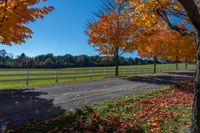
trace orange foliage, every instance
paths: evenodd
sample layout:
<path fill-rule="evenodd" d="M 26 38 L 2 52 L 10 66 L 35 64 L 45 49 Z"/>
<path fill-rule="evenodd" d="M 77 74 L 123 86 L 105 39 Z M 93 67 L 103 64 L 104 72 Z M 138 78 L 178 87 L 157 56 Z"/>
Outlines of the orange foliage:
<path fill-rule="evenodd" d="M 138 51 L 140 56 L 143 57 L 151 57 L 151 58 L 155 57 L 162 58 L 166 58 L 172 60 L 177 60 L 177 58 L 182 61 L 185 61 L 186 59 L 189 61 L 194 61 L 195 59 L 195 51 L 194 38 L 190 36 L 183 36 L 177 32 L 171 30 L 169 29 L 164 28 L 160 29 L 150 29 L 145 31 L 141 36 L 143 36 L 143 39 L 139 41 L 138 45 Z"/>
<path fill-rule="evenodd" d="M 142 34 L 143 38 L 141 41 L 140 39 L 140 41 L 137 46 L 138 46 L 138 52 L 141 57 L 152 57 L 150 58 L 159 57 L 163 57 L 166 49 L 166 37 L 165 39 L 167 32 L 164 30 L 157 30 L 153 29 L 155 30 L 149 29 L 151 30 L 147 30 Z"/>
<path fill-rule="evenodd" d="M 185 60 L 194 61 L 195 57 L 195 48 L 194 41 L 193 37 L 189 36 L 181 36 L 178 32 L 170 30 L 165 21 L 164 22 L 162 16 L 160 13 L 166 12 L 168 10 L 173 10 L 173 15 L 176 15 L 182 11 L 182 7 L 177 1 L 161 0 L 160 1 L 154 0 L 145 1 L 143 0 L 130 0 L 130 7 L 131 11 L 127 10 L 119 14 L 113 11 L 112 13 L 108 14 L 103 14 L 98 21 L 89 25 L 86 33 L 89 37 L 89 43 L 94 46 L 98 48 L 101 54 L 107 54 L 111 55 L 115 52 L 116 48 L 121 48 L 122 51 L 126 51 L 130 52 L 137 49 L 141 57 L 150 57 L 167 58 L 172 60 L 176 60 L 177 58 L 182 61 Z M 185 17 L 179 24 L 180 27 L 185 28 L 186 23 L 188 22 Z M 121 0 L 122 4 L 125 1 Z M 134 15 L 130 15 L 131 12 Z M 115 2 L 119 2 L 118 0 Z"/>
<path fill-rule="evenodd" d="M 173 31 L 174 32 L 169 32 L 168 36 L 166 38 L 167 40 L 166 45 L 167 43 L 166 48 L 166 57 L 172 60 L 176 60 L 178 57 L 178 61 L 179 60 L 185 61 L 187 59 L 189 61 L 194 61 L 196 57 L 196 53 L 194 38 L 190 36 L 183 36 L 177 32 Z"/>
<path fill-rule="evenodd" d="M 168 92 L 162 95 L 161 97 L 157 98 L 150 98 L 152 97 L 147 98 L 143 98 L 139 100 L 136 104 L 140 104 L 142 110 L 139 111 L 131 115 L 133 117 L 136 119 L 144 119 L 141 121 L 146 121 L 147 123 L 151 128 L 151 133 L 158 133 L 162 132 L 161 125 L 164 122 L 169 119 L 177 119 L 177 115 L 176 112 L 169 112 L 165 109 L 173 105 L 176 106 L 181 105 L 185 106 L 189 106 L 192 104 L 193 96 L 192 86 L 187 85 L 187 87 L 191 87 L 189 89 L 185 87 L 184 86 L 183 90 L 175 89 Z M 190 125 L 188 124 L 190 123 L 186 123 L 186 126 Z"/>
<path fill-rule="evenodd" d="M 178 29 L 187 30 L 187 24 L 190 23 L 189 19 L 185 13 L 185 11 L 178 1 L 162 0 L 147 0 L 149 1 L 143 0 L 130 0 L 130 4 L 133 10 L 134 9 L 131 14 L 135 14 L 132 17 L 133 21 L 139 25 L 139 26 L 144 28 L 144 30 L 147 29 L 148 35 L 143 34 L 144 37 L 142 41 L 146 40 L 146 41 L 143 45 L 139 46 L 139 52 L 141 56 L 146 57 L 151 57 L 155 56 L 166 57 L 170 59 L 175 60 L 177 57 L 181 60 L 185 60 L 186 58 L 191 61 L 195 59 L 195 50 L 194 39 L 191 37 L 187 36 L 183 37 L 177 32 L 168 29 L 174 26 L 177 28 L 171 28 L 174 30 Z M 155 33 L 156 30 L 159 33 Z M 164 31 L 160 31 L 164 29 L 165 27 Z"/>
<path fill-rule="evenodd" d="M 103 54 L 112 55 L 115 51 L 117 49 L 121 49 L 122 51 L 131 52 L 134 50 L 135 39 L 137 35 L 137 25 L 133 23 L 130 19 L 130 15 L 129 14 L 123 6 L 122 5 L 124 4 L 117 1 L 115 1 L 115 9 L 109 13 L 100 15 L 99 20 L 93 23 L 90 23 L 86 32 L 86 33 L 89 37 L 89 44 L 93 45 L 93 46 L 97 47 L 101 54 Z M 122 12 L 117 12 L 114 10 L 120 10 Z"/>
<path fill-rule="evenodd" d="M 46 0 L 2 0 L 4 1 L 0 1 L 0 41 L 2 44 L 11 45 L 12 43 L 19 44 L 25 42 L 25 39 L 33 37 L 32 36 L 32 30 L 25 26 L 25 25 L 31 22 L 33 22 L 37 19 L 41 19 L 47 14 L 55 8 L 51 7 L 47 7 L 45 6 L 41 8 L 34 6 L 42 2 L 46 2 Z"/>
<path fill-rule="evenodd" d="M 172 20 L 177 19 L 173 16 L 181 17 L 180 21 L 182 20 L 182 22 L 180 22 L 180 25 L 183 26 L 188 22 L 186 17 L 184 15 L 180 16 L 180 13 L 184 12 L 184 10 L 178 1 L 162 0 L 147 0 L 149 1 L 143 0 L 130 0 L 131 7 L 135 10 L 134 11 L 133 20 L 137 23 L 144 27 L 150 28 L 151 27 L 159 28 L 160 26 L 163 27 L 158 23 L 165 22 L 167 21 L 162 21 L 166 19 L 166 18 Z M 169 16 L 166 14 L 170 14 Z"/>

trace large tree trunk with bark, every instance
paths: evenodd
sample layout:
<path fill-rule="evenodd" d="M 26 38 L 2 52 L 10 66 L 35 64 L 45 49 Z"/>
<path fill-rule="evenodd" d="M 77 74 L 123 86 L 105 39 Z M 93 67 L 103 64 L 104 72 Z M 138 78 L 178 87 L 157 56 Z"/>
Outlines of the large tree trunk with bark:
<path fill-rule="evenodd" d="M 195 30 L 196 38 L 196 48 L 197 48 L 196 52 L 197 56 L 196 63 L 197 64 L 196 73 L 195 83 L 194 96 L 193 109 L 192 124 L 191 133 L 200 133 L 200 15 L 199 10 L 194 0 L 178 0 L 184 8 L 188 17 L 189 17 L 191 23 L 194 27 L 196 31 Z"/>
<path fill-rule="evenodd" d="M 194 133 L 199 133 L 200 131 L 200 35 L 197 35 L 196 37 L 196 41 L 197 55 L 196 68 L 197 66 L 196 71 L 195 85 L 194 94 L 193 110 L 192 114 L 193 112 L 192 117 L 192 127 L 191 132 Z"/>
<path fill-rule="evenodd" d="M 154 73 L 158 72 L 157 71 L 157 58 L 158 57 L 154 56 Z"/>
<path fill-rule="evenodd" d="M 119 48 L 116 48 L 114 53 L 115 63 L 115 76 L 119 76 Z"/>

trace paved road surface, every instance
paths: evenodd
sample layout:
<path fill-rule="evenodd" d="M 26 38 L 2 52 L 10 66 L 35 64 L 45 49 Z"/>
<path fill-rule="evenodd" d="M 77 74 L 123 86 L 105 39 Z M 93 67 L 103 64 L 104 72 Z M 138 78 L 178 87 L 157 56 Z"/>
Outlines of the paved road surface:
<path fill-rule="evenodd" d="M 124 96 L 136 94 L 136 93 L 150 89 L 160 88 L 166 85 L 173 84 L 177 82 L 188 78 L 192 78 L 194 74 L 192 71 L 181 71 L 183 72 L 169 73 L 164 73 L 150 76 L 126 78 L 122 78 L 110 79 L 99 81 L 82 82 L 76 83 L 70 83 L 59 85 L 55 85 L 39 87 L 15 89 L 11 89 L 5 90 L 0 91 L 0 128 L 9 120 L 13 125 L 17 125 L 25 123 L 29 120 L 37 119 L 43 119 L 57 114 L 67 109 L 72 109 L 77 108 L 84 105 L 89 105 L 100 102 L 120 96 Z"/>

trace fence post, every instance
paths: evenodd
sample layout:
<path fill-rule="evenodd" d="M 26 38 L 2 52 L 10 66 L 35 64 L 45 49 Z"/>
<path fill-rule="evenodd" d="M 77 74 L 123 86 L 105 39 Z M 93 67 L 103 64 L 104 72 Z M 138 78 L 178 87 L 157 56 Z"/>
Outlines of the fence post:
<path fill-rule="evenodd" d="M 74 83 L 76 80 L 75 75 L 75 71 L 73 71 L 73 79 Z"/>
<path fill-rule="evenodd" d="M 26 86 L 30 85 L 29 84 L 29 70 L 27 68 L 26 73 Z"/>
<path fill-rule="evenodd" d="M 104 67 L 104 78 L 106 78 L 106 71 Z"/>
<path fill-rule="evenodd" d="M 55 74 L 56 83 L 58 83 L 58 71 L 56 69 Z"/>
<path fill-rule="evenodd" d="M 176 70 L 179 70 L 179 67 L 177 62 L 176 65 Z"/>
<path fill-rule="evenodd" d="M 92 80 L 92 69 L 90 67 L 90 80 Z"/>

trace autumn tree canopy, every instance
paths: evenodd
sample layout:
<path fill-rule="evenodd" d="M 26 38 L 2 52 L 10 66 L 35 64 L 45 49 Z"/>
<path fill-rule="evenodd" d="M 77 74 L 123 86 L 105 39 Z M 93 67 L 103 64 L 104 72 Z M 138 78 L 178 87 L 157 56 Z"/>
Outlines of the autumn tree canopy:
<path fill-rule="evenodd" d="M 134 9 L 133 13 L 134 13 L 133 17 L 134 21 L 144 27 L 150 28 L 154 27 L 155 28 L 159 28 L 159 26 L 157 24 L 161 22 L 165 22 L 168 27 L 178 31 L 182 33 L 183 34 L 191 34 L 195 31 L 191 28 L 191 23 L 184 9 L 178 1 L 162 0 L 147 0 L 149 1 L 141 0 L 130 0 L 130 4 L 133 9 Z"/>
<path fill-rule="evenodd" d="M 39 4 L 40 3 L 44 3 L 47 1 L 45 0 L 1 0 L 0 3 L 0 42 L 3 44 L 8 45 L 12 45 L 12 43 L 16 44 L 20 44 L 25 42 L 25 40 L 32 37 L 32 30 L 27 27 L 26 25 L 37 20 L 37 19 L 41 19 L 47 14 L 54 9 L 52 6 L 46 7 L 47 6 L 41 7 L 35 6 Z"/>
<path fill-rule="evenodd" d="M 166 39 L 165 37 L 167 33 L 167 31 L 163 29 L 163 30 L 158 29 L 156 30 L 150 29 L 145 31 L 144 31 L 142 35 L 141 33 L 141 39 L 139 40 L 137 44 L 137 48 L 138 52 L 141 57 L 147 57 L 152 58 L 156 57 L 159 58 L 164 57 L 164 54 L 166 50 Z"/>
<path fill-rule="evenodd" d="M 169 60 L 173 60 L 186 61 L 184 60 L 190 61 L 194 61 L 196 57 L 195 51 L 194 38 L 191 36 L 183 36 L 179 33 L 175 31 L 171 31 L 173 32 L 168 32 L 168 36 L 166 36 L 166 50 L 165 54 L 166 58 L 171 59 Z"/>
<path fill-rule="evenodd" d="M 89 37 L 89 44 L 96 47 L 99 50 L 100 54 L 113 55 L 116 49 L 120 49 L 122 51 L 130 51 L 134 50 L 133 43 L 134 45 L 134 37 L 135 37 L 133 33 L 135 32 L 135 28 L 136 26 L 128 20 L 130 18 L 124 18 L 127 16 L 120 15 L 106 14 L 101 16 L 99 21 L 89 25 L 88 28 L 87 32 L 86 32 Z"/>
<path fill-rule="evenodd" d="M 135 39 L 139 31 L 138 32 L 137 26 L 132 20 L 129 13 L 130 8 L 127 7 L 128 5 L 127 1 L 122 3 L 120 0 L 105 0 L 103 6 L 102 10 L 101 10 L 95 14 L 96 19 L 89 22 L 88 27 L 86 31 L 86 33 L 89 37 L 89 44 L 90 44 L 95 47 L 99 50 L 100 54 L 113 55 L 115 56 L 116 68 L 116 75 L 118 75 L 118 65 L 119 51 L 124 52 L 124 51 L 128 52 L 132 52 L 135 48 L 134 47 Z"/>
<path fill-rule="evenodd" d="M 171 30 L 167 28 L 164 28 L 160 29 L 151 29 L 144 31 L 146 32 L 142 34 L 143 37 L 139 42 L 137 46 L 139 47 L 137 48 L 140 56 L 143 57 L 151 57 L 151 58 L 155 57 L 166 58 L 175 61 L 177 58 L 178 57 L 180 61 L 185 61 L 187 58 L 189 62 L 190 61 L 194 61 L 196 57 L 195 56 L 195 51 L 194 38 L 191 36 L 183 36 L 179 33 L 176 31 Z"/>
<path fill-rule="evenodd" d="M 176 69 L 178 69 L 178 61 L 182 61 L 187 63 L 189 60 L 190 62 L 195 60 L 195 50 L 194 39 L 190 36 L 183 36 L 179 33 L 168 28 L 164 28 L 154 29 L 149 28 L 142 32 L 140 32 L 141 39 L 137 41 L 137 48 L 138 52 L 141 57 L 150 58 L 154 59 L 154 71 L 156 74 L 156 64 L 159 58 L 163 58 L 168 59 L 174 61 L 176 61 Z"/>
<path fill-rule="evenodd" d="M 104 3 L 104 7 L 98 14 L 97 12 L 96 18 L 97 16 L 96 20 L 89 21 L 88 28 L 86 31 L 86 33 L 89 37 L 88 43 L 95 47 L 99 49 L 100 54 L 102 54 L 113 55 L 116 48 L 122 49 L 120 50 L 122 51 L 131 51 L 135 48 L 133 48 L 134 40 L 136 38 L 137 24 L 133 23 L 130 17 L 129 12 L 127 6 L 129 5 L 126 3 L 121 3 L 120 0 L 105 0 Z M 105 7 L 107 9 L 103 10 Z"/>

